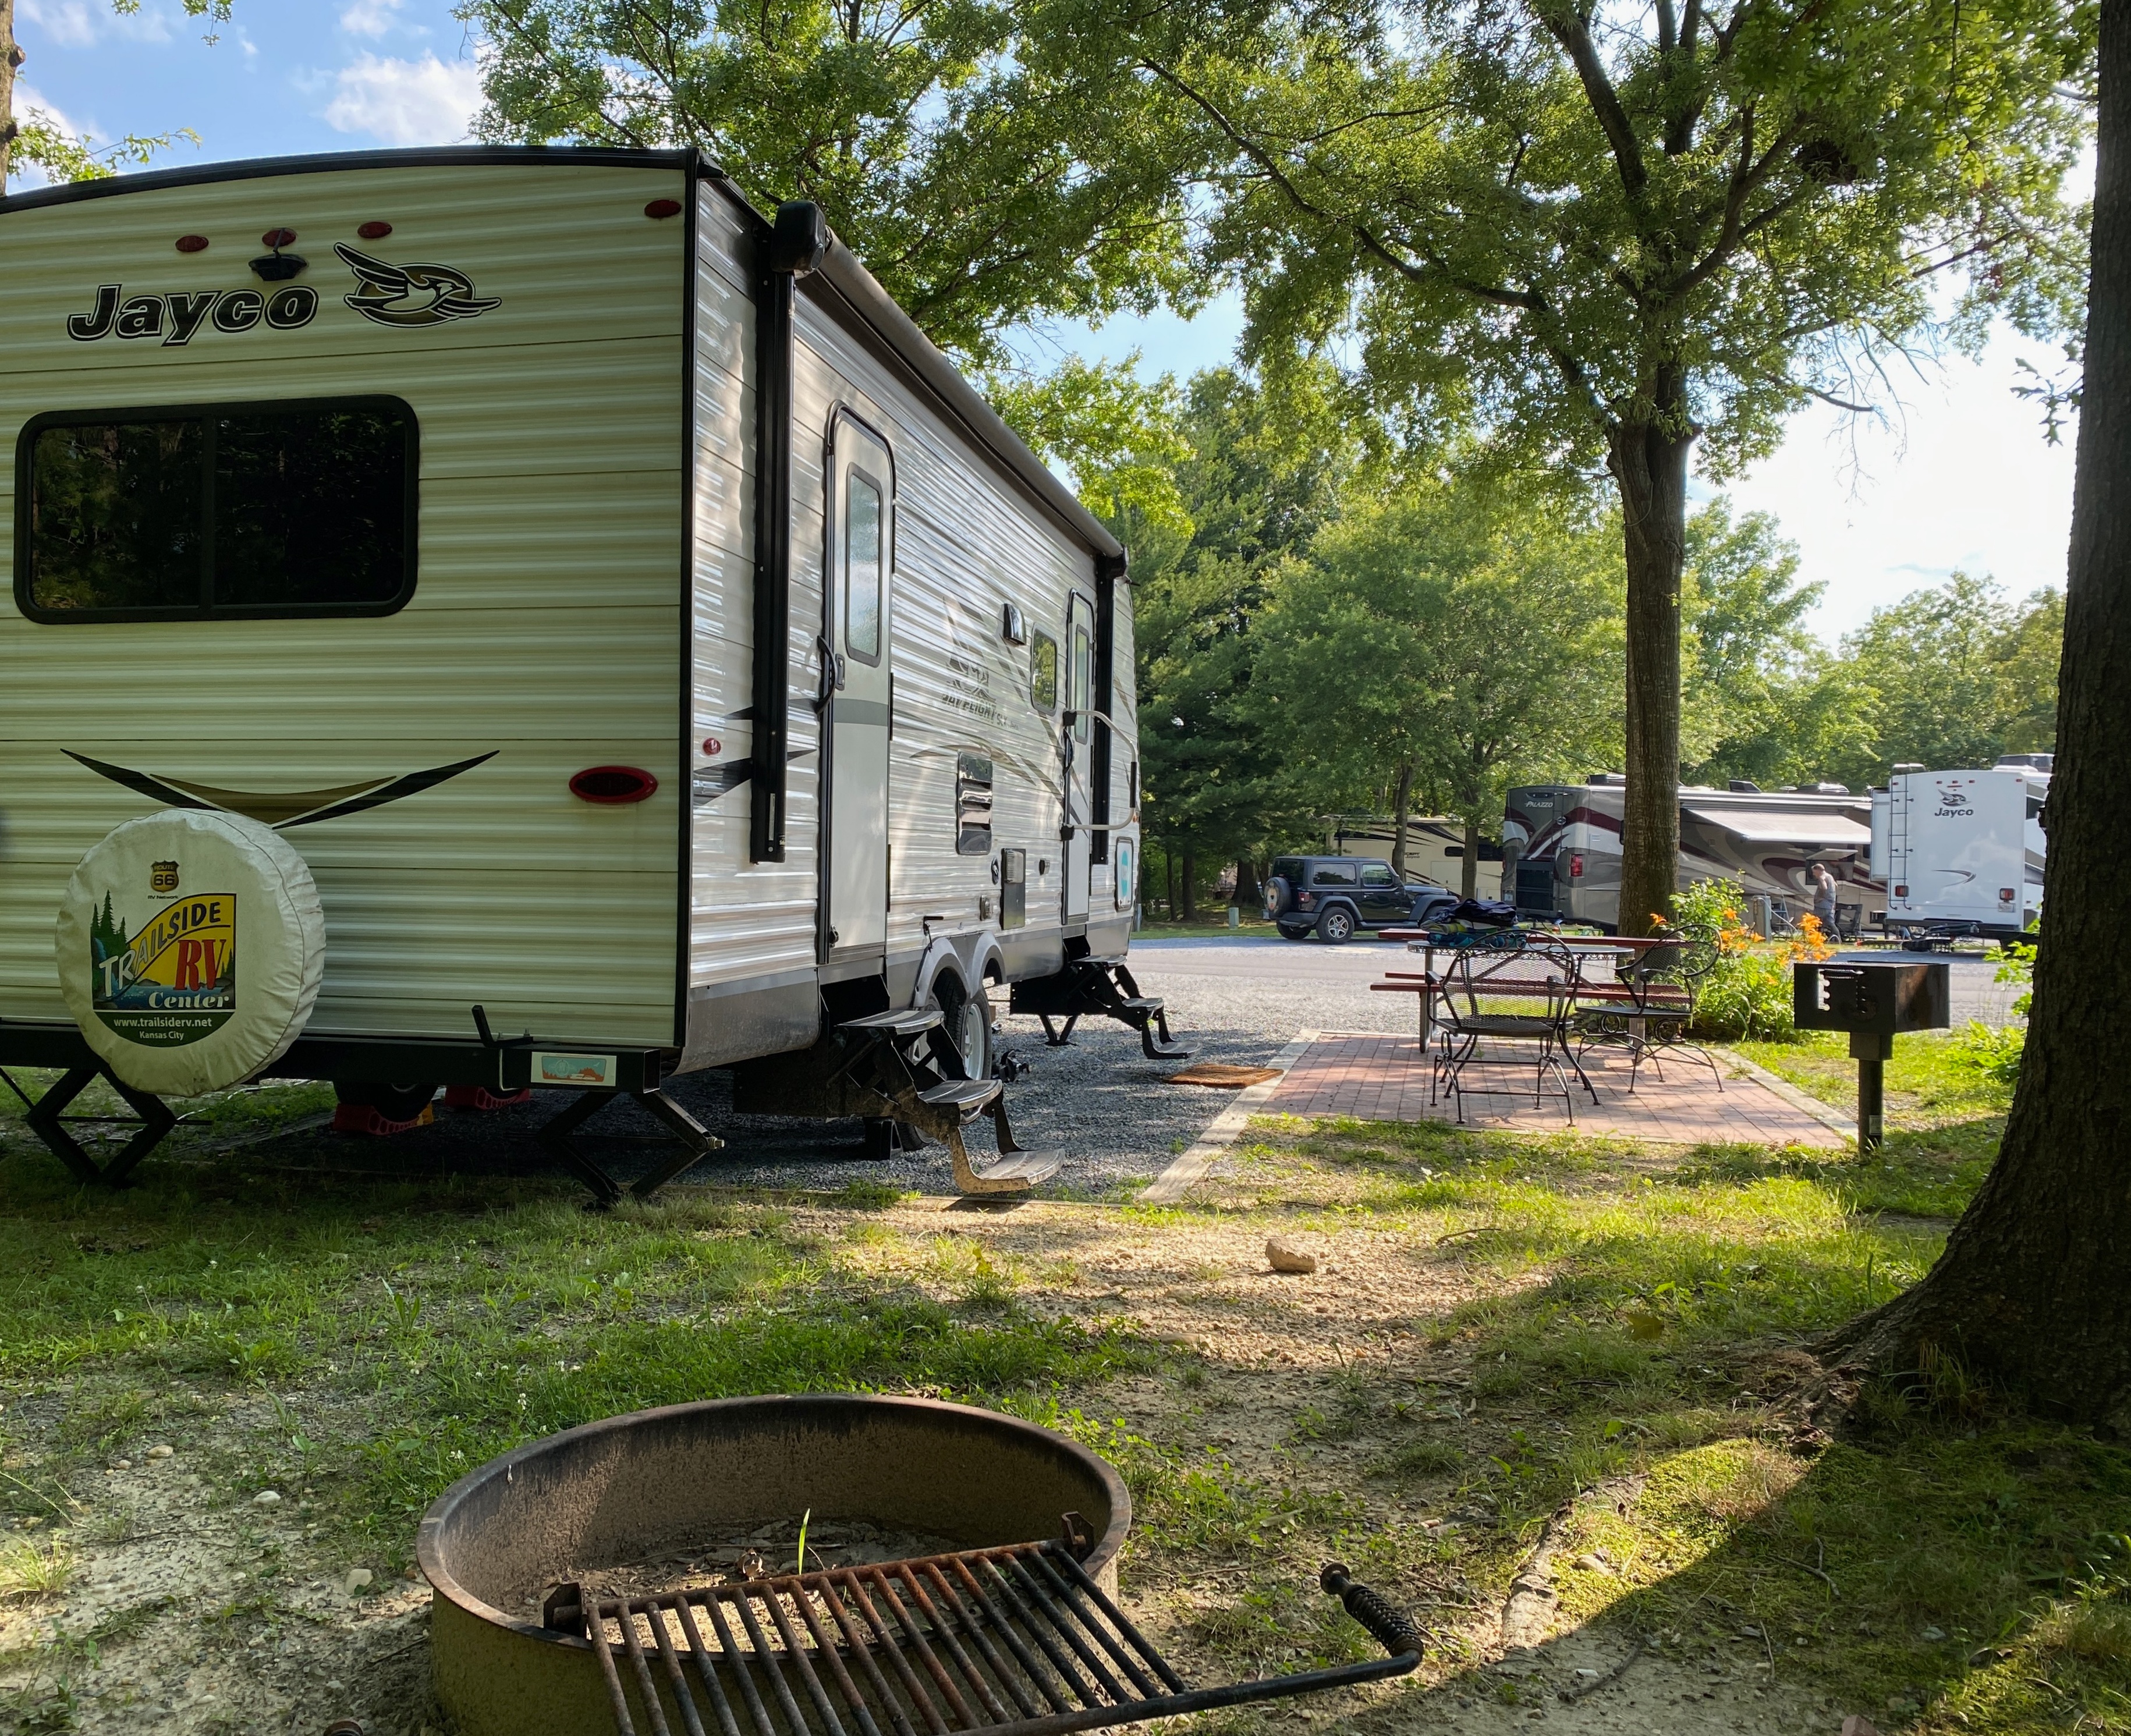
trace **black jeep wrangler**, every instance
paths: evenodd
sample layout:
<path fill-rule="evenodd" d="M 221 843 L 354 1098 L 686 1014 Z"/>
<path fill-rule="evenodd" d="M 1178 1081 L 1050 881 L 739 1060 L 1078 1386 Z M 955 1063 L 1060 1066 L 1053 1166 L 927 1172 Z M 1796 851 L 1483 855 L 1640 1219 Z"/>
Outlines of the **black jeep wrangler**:
<path fill-rule="evenodd" d="M 1425 882 L 1402 882 L 1388 864 L 1378 859 L 1348 857 L 1291 857 L 1275 859 L 1264 887 L 1264 912 L 1286 939 L 1300 940 L 1314 930 L 1324 940 L 1335 944 L 1346 942 L 1357 930 L 1422 924 L 1444 920 L 1460 901 L 1458 894 Z"/>

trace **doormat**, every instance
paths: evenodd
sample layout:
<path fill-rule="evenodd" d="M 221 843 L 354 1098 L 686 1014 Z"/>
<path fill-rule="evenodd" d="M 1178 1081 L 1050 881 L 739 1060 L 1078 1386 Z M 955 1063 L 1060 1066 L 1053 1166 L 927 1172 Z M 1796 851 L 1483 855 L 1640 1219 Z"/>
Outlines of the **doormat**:
<path fill-rule="evenodd" d="M 1225 1089 L 1239 1089 L 1282 1076 L 1280 1069 L 1207 1062 L 1196 1064 L 1177 1073 L 1164 1076 L 1161 1082 Z"/>

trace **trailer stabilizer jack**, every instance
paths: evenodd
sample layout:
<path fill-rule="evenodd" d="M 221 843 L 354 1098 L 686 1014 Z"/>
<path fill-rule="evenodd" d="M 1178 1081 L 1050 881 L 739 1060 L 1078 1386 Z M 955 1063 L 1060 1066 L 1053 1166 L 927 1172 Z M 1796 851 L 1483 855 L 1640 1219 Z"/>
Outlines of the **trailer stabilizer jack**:
<path fill-rule="evenodd" d="M 1192 1051 L 1176 1045 L 1168 1027 L 1163 1001 L 1142 995 L 1129 968 L 1124 964 L 1075 959 L 1051 977 L 1014 984 L 1011 992 L 1010 1011 L 1037 1016 L 1042 1023 L 1048 1047 L 1070 1045 L 1074 1030 L 1081 1017 L 1092 1015 L 1114 1019 L 1139 1033 L 1143 1053 L 1149 1059 L 1171 1060 L 1187 1059 Z M 1053 1025 L 1054 1018 L 1063 1019 L 1062 1028 Z"/>
<path fill-rule="evenodd" d="M 711 1134 L 685 1110 L 657 1090 L 625 1092 L 595 1089 L 584 1092 L 539 1128 L 536 1137 L 592 1193 L 594 1208 L 604 1210 L 620 1202 L 627 1193 L 645 1199 L 711 1152 L 722 1148 L 724 1142 Z M 608 1103 L 619 1097 L 629 1097 L 668 1128 L 681 1149 L 665 1156 L 627 1188 L 581 1149 L 572 1136 Z"/>
<path fill-rule="evenodd" d="M 82 1066 L 70 1068 L 36 1100 L 31 1099 L 10 1074 L 0 1074 L 26 1108 L 26 1124 L 81 1183 L 117 1188 L 126 1184 L 133 1169 L 170 1132 L 179 1119 L 158 1097 L 129 1088 L 102 1066 Z M 135 1126 L 140 1129 L 115 1155 L 100 1165 L 67 1130 L 71 1125 Z M 64 1113 L 80 1093 L 101 1076 L 135 1113 L 132 1117 L 67 1116 Z"/>

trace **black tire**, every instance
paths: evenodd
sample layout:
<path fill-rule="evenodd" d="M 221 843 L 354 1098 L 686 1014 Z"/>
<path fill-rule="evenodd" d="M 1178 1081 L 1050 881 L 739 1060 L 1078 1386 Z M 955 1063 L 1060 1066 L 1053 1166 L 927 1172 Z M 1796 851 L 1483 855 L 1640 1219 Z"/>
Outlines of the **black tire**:
<path fill-rule="evenodd" d="M 1299 927 L 1283 924 L 1278 925 L 1278 931 L 1282 937 L 1291 941 L 1302 941 L 1309 937 L 1310 930 L 1305 927 Z"/>
<path fill-rule="evenodd" d="M 1292 907 L 1292 889 L 1283 877 L 1276 876 L 1269 878 L 1263 885 L 1262 906 L 1267 920 L 1275 920 Z"/>
<path fill-rule="evenodd" d="M 418 1118 L 423 1110 L 433 1098 L 438 1088 L 433 1083 L 418 1083 L 402 1084 L 335 1081 L 334 1087 L 338 1102 L 373 1108 L 388 1121 L 409 1121 Z"/>
<path fill-rule="evenodd" d="M 991 1078 L 994 1064 L 992 1032 L 993 1015 L 987 993 L 981 985 L 972 996 L 955 976 L 943 973 L 934 983 L 931 1002 L 944 1016 L 940 1034 L 964 1078 L 981 1079 Z"/>
<path fill-rule="evenodd" d="M 1352 938 L 1357 926 L 1353 912 L 1343 905 L 1335 905 L 1325 911 L 1319 919 L 1317 932 L 1328 944 L 1343 945 Z"/>

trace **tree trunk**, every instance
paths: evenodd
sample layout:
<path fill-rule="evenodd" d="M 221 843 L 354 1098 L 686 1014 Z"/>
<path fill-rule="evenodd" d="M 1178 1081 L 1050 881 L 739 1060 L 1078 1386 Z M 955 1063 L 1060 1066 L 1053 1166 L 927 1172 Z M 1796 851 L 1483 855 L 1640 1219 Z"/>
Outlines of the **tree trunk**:
<path fill-rule="evenodd" d="M 1173 923 L 1177 920 L 1177 903 L 1176 893 L 1176 863 L 1173 851 L 1165 844 L 1164 851 L 1165 887 L 1165 906 L 1167 920 Z"/>
<path fill-rule="evenodd" d="M 1394 872 L 1402 882 L 1406 879 L 1410 811 L 1414 772 L 1413 763 L 1409 759 L 1400 763 L 1395 784 L 1393 798 L 1395 814 L 1394 842 L 1391 865 Z"/>
<path fill-rule="evenodd" d="M 1245 913 L 1258 911 L 1262 902 L 1262 892 L 1254 862 L 1247 856 L 1237 859 L 1234 902 Z"/>
<path fill-rule="evenodd" d="M 1481 836 L 1479 823 L 1476 813 L 1468 810 L 1465 820 L 1463 848 L 1461 867 L 1461 897 L 1468 900 L 1476 898 L 1477 891 L 1478 856 Z"/>
<path fill-rule="evenodd" d="M 2131 959 L 2122 910 L 2119 787 L 2123 743 L 2131 739 L 2131 4 L 2108 0 L 2100 11 L 2098 163 L 2091 246 L 2090 304 L 2076 461 L 2055 769 L 2047 802 L 2047 940 L 2038 958 L 2033 1011 L 2017 1090 L 1998 1159 L 1932 1269 L 1915 1288 L 1832 1335 L 1822 1351 L 1884 1370 L 1916 1370 L 1931 1346 L 2004 1390 L 2023 1389 L 2038 1407 L 2131 1431 L 2131 1188 L 2124 1185 L 2126 1140 L 2131 1134 L 2131 1025 L 2122 999 Z"/>
<path fill-rule="evenodd" d="M 1182 920 L 1188 923 L 1196 921 L 1197 916 L 1195 876 L 1196 868 L 1195 853 L 1187 848 L 1183 854 L 1181 863 L 1182 892 Z"/>
<path fill-rule="evenodd" d="M 1617 482 L 1623 507 L 1626 586 L 1626 787 L 1619 931 L 1626 936 L 1647 935 L 1654 916 L 1669 915 L 1678 882 L 1680 707 L 1680 586 L 1684 560 L 1687 464 L 1693 434 L 1688 422 L 1682 371 L 1660 369 L 1655 395 L 1659 415 L 1650 423 L 1618 428 L 1609 442 L 1608 466 Z"/>
<path fill-rule="evenodd" d="M 0 195 L 4 195 L 7 189 L 12 144 L 19 129 L 12 111 L 12 96 L 16 69 L 23 57 L 13 35 L 14 0 L 0 0 Z"/>

